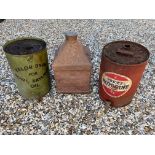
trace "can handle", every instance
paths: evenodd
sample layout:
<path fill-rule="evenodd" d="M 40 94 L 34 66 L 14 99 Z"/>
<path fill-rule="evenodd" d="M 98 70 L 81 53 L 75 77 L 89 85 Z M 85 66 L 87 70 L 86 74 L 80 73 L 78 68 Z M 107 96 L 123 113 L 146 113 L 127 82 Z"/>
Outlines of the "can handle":
<path fill-rule="evenodd" d="M 115 52 L 121 55 L 128 56 L 133 56 L 135 54 L 131 51 L 129 50 L 131 49 L 130 45 L 126 44 L 122 47 L 123 48 L 117 49 L 119 50 Z"/>

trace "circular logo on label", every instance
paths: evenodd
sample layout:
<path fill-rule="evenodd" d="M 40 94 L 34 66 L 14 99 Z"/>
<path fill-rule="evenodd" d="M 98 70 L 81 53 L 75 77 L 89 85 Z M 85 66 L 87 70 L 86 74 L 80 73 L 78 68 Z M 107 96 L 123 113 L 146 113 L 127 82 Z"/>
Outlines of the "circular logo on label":
<path fill-rule="evenodd" d="M 110 96 L 116 98 L 121 96 L 125 94 L 131 87 L 132 83 L 131 79 L 123 75 L 118 74 L 111 72 L 105 72 L 104 74 L 103 72 L 102 79 L 102 85 L 105 92 Z"/>

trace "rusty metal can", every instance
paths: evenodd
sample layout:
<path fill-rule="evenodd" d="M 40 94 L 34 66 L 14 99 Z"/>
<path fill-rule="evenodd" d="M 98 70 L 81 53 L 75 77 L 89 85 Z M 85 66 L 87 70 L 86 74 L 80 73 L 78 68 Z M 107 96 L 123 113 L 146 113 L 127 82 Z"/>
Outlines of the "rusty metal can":
<path fill-rule="evenodd" d="M 54 75 L 56 82 L 56 88 L 58 93 L 90 93 L 91 89 L 91 84 L 90 86 L 91 78 L 91 74 L 92 66 L 90 56 L 90 52 L 89 48 L 83 45 L 78 37 L 77 33 L 73 32 L 66 32 L 65 34 L 65 38 L 66 38 L 64 42 L 59 48 L 59 49 L 56 54 L 55 57 L 52 67 L 54 71 Z"/>
<path fill-rule="evenodd" d="M 114 107 L 121 107 L 127 105 L 131 102 L 134 95 L 140 82 L 142 76 L 146 65 L 150 55 L 148 50 L 143 46 L 137 43 L 128 41 L 115 41 L 104 46 L 102 53 L 102 58 L 100 67 L 99 86 L 99 92 L 100 98 L 104 101 L 110 102 L 110 105 Z"/>
<path fill-rule="evenodd" d="M 49 92 L 50 88 L 50 80 L 48 62 L 47 52 L 46 48 L 46 44 L 43 40 L 35 38 L 22 38 L 14 40 L 7 42 L 3 47 L 3 51 L 4 49 L 9 64 L 14 75 L 15 81 L 17 85 L 20 94 L 25 98 L 26 98 L 30 99 L 35 98 L 39 99 L 47 93 Z"/>

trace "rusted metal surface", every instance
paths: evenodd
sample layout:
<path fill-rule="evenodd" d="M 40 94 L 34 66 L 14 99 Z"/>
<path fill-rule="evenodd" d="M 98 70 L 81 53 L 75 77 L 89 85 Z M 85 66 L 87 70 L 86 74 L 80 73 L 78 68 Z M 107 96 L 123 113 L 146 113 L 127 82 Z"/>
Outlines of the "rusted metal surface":
<path fill-rule="evenodd" d="M 66 33 L 65 34 L 66 39 L 65 41 L 60 47 L 58 51 L 56 53 L 53 65 L 54 74 L 56 82 L 56 86 L 57 92 L 62 93 L 89 93 L 91 89 L 90 85 L 91 75 L 92 66 L 90 58 L 89 49 L 81 44 L 81 43 L 77 38 L 77 34 L 73 32 L 68 32 Z"/>
<path fill-rule="evenodd" d="M 121 107 L 126 105 L 130 103 L 136 91 L 142 76 L 149 57 L 149 52 L 146 48 L 139 44 L 133 42 L 125 41 L 118 41 L 107 44 L 103 49 L 102 58 L 100 67 L 99 86 L 99 94 L 101 99 L 105 101 L 111 102 L 111 106 L 117 107 Z"/>
<path fill-rule="evenodd" d="M 40 98 L 50 91 L 50 85 L 49 72 L 47 55 L 46 44 L 43 40 L 38 39 L 34 38 L 22 38 L 16 40 L 10 41 L 5 44 L 3 48 L 5 52 L 6 56 L 11 68 L 14 75 L 15 81 L 17 85 L 20 94 L 24 97 L 29 99 L 33 98 L 42 99 Z"/>

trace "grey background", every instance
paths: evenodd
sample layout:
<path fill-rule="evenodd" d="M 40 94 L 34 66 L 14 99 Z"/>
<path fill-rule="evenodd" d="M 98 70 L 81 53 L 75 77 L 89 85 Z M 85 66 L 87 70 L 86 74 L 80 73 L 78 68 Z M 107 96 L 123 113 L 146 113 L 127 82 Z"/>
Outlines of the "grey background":
<path fill-rule="evenodd" d="M 7 20 L 0 24 L 0 134 L 155 134 L 155 20 Z M 102 49 L 105 44 L 116 40 L 128 40 L 140 43 L 148 48 L 151 54 L 149 61 L 139 87 L 132 101 L 128 106 L 117 109 L 111 108 L 109 110 L 105 103 L 99 99 L 98 90 L 98 75 Z M 24 100 L 19 94 L 9 66 L 2 48 L 2 46 L 9 40 L 24 36 L 22 37 L 37 37 L 43 39 L 47 42 L 48 53 L 50 69 L 52 80 L 52 87 L 50 93 L 43 97 L 43 101 L 39 102 L 36 100 Z M 55 82 L 53 79 L 53 73 L 51 69 L 51 65 L 54 57 L 54 54 L 60 44 L 63 42 L 64 38 L 63 32 L 67 31 L 72 30 L 77 32 L 83 43 L 89 47 L 91 51 L 93 67 L 92 84 L 92 93 L 85 95 L 75 95 L 57 94 L 55 88 Z"/>

